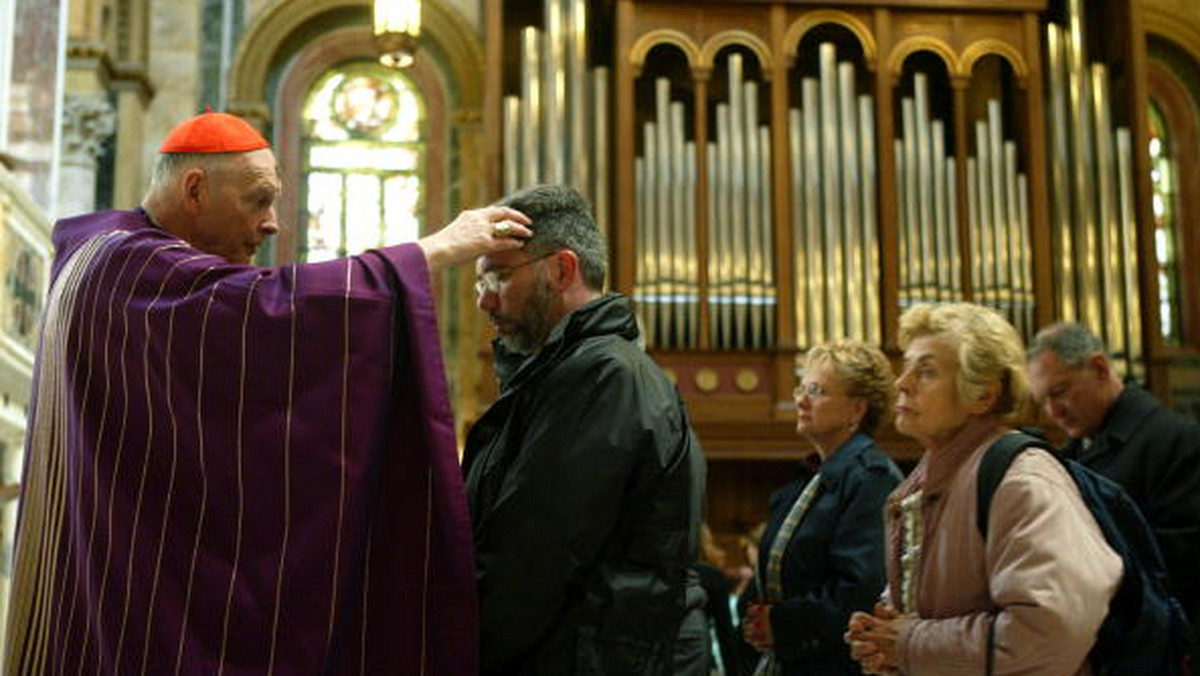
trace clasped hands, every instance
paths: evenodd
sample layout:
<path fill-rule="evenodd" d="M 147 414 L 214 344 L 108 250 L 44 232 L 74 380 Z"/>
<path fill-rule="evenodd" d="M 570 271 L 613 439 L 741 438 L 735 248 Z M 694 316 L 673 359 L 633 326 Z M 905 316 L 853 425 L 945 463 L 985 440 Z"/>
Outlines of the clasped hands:
<path fill-rule="evenodd" d="M 760 652 L 772 650 L 774 645 L 774 641 L 770 618 L 771 605 L 757 602 L 749 605 L 742 623 L 743 635 L 744 640 Z"/>
<path fill-rule="evenodd" d="M 896 676 L 900 673 L 897 646 L 898 637 L 912 620 L 910 616 L 899 615 L 890 605 L 876 604 L 873 614 L 858 612 L 852 613 L 844 638 L 850 647 L 851 657 L 858 662 L 864 673 L 882 676 Z"/>

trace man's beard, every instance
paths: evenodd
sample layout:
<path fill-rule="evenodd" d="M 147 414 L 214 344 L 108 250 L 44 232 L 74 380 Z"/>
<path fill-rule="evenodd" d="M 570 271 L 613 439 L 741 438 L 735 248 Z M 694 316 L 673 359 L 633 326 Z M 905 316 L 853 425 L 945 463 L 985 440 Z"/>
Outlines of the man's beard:
<path fill-rule="evenodd" d="M 554 322 L 551 317 L 553 292 L 548 281 L 539 275 L 535 280 L 520 315 L 511 319 L 504 318 L 511 330 L 500 333 L 500 340 L 507 349 L 522 354 L 530 354 L 541 348 L 553 327 Z M 496 324 L 500 328 L 504 324 Z"/>

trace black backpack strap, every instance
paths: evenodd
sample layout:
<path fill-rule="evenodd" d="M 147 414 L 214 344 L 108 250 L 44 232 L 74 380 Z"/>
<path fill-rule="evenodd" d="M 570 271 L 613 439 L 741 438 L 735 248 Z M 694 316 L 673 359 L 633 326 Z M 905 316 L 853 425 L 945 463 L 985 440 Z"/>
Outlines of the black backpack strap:
<path fill-rule="evenodd" d="M 979 466 L 977 478 L 977 527 L 982 537 L 986 540 L 987 536 L 990 503 L 993 495 L 1015 457 L 1025 449 L 1032 446 L 1053 450 L 1048 441 L 1023 432 L 1005 434 L 986 450 Z"/>

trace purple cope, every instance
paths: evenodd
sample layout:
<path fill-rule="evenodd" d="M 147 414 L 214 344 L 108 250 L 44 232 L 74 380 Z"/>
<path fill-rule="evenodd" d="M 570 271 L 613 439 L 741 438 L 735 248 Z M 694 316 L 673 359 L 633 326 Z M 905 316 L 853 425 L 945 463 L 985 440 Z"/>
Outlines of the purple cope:
<path fill-rule="evenodd" d="M 469 520 L 461 482 L 427 265 L 417 244 L 390 247 L 337 261 L 266 268 L 229 264 L 154 226 L 140 210 L 91 214 L 59 222 L 53 234 L 56 253 L 35 372 L 4 673 L 135 674 L 474 674 L 477 670 L 477 605 Z"/>

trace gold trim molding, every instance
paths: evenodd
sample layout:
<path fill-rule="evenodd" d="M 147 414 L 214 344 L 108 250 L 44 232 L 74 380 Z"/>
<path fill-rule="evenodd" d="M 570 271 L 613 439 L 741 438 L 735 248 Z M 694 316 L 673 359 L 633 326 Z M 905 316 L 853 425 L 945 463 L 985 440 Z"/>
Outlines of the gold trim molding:
<path fill-rule="evenodd" d="M 960 76 L 969 78 L 977 61 L 986 56 L 998 56 L 1006 60 L 1011 66 L 1017 79 L 1023 84 L 1027 79 L 1029 72 L 1028 66 L 1018 50 L 1008 43 L 994 39 L 985 39 L 974 42 L 967 46 L 959 60 L 958 67 Z"/>
<path fill-rule="evenodd" d="M 744 30 L 727 30 L 715 35 L 706 41 L 700 50 L 699 67 L 711 70 L 714 66 L 716 56 L 720 50 L 731 45 L 739 45 L 749 48 L 755 55 L 758 60 L 764 81 L 770 81 L 772 72 L 770 48 L 764 41 L 754 34 Z"/>
<path fill-rule="evenodd" d="M 959 60 L 954 51 L 945 41 L 929 36 L 914 36 L 905 39 L 896 45 L 889 56 L 888 71 L 895 77 L 899 78 L 903 73 L 903 66 L 906 59 L 913 54 L 922 51 L 932 52 L 939 56 L 945 64 L 948 74 L 952 78 L 961 74 L 958 70 Z"/>
<path fill-rule="evenodd" d="M 684 54 L 690 67 L 695 68 L 700 64 L 701 56 L 699 48 L 688 36 L 680 31 L 671 29 L 657 29 L 640 36 L 630 51 L 630 62 L 634 69 L 635 76 L 640 76 L 649 52 L 658 45 L 667 44 L 679 48 Z"/>
<path fill-rule="evenodd" d="M 783 46 L 786 52 L 794 58 L 800 43 L 809 31 L 821 25 L 834 24 L 844 27 L 854 34 L 862 47 L 867 69 L 874 71 L 877 57 L 878 47 L 870 29 L 858 18 L 844 11 L 829 9 L 820 9 L 806 13 L 788 28 L 783 40 Z"/>

